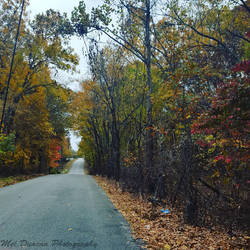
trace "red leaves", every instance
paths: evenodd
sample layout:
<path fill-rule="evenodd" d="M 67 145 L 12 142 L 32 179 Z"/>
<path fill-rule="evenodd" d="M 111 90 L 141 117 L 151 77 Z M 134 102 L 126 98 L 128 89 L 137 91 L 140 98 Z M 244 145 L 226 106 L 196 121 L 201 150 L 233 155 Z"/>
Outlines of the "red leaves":
<path fill-rule="evenodd" d="M 226 166 L 230 166 L 236 169 L 240 166 L 244 169 L 246 167 L 249 160 L 249 152 L 250 146 L 248 141 L 247 132 L 249 132 L 250 114 L 248 107 L 249 97 L 249 81 L 246 77 L 241 75 L 233 81 L 228 80 L 219 84 L 216 90 L 214 97 L 212 98 L 210 108 L 203 113 L 201 115 L 198 120 L 193 125 L 191 132 L 196 140 L 196 144 L 205 152 L 212 155 L 208 160 L 212 165 L 216 165 L 217 162 Z M 250 71 L 250 60 L 239 63 L 234 69 L 234 71 L 239 72 L 243 71 L 248 75 Z"/>
<path fill-rule="evenodd" d="M 205 148 L 208 144 L 203 140 L 198 140 L 195 142 L 203 148 Z"/>
<path fill-rule="evenodd" d="M 191 134 L 199 134 L 201 132 L 200 125 L 198 123 L 194 123 L 193 126 L 192 131 L 191 129 Z"/>
<path fill-rule="evenodd" d="M 224 161 L 224 159 L 225 159 L 223 155 L 219 155 L 215 157 L 214 160 L 216 161 L 220 161 L 220 160 Z"/>
<path fill-rule="evenodd" d="M 61 152 L 60 154 L 61 148 L 61 146 L 59 145 L 57 140 L 55 139 L 54 138 L 51 142 L 50 147 L 49 162 L 49 166 L 52 167 L 57 167 L 59 165 L 58 162 L 61 158 Z"/>
<path fill-rule="evenodd" d="M 231 163 L 232 160 L 230 159 L 232 158 L 226 157 L 225 161 L 227 164 Z"/>
<path fill-rule="evenodd" d="M 240 63 L 236 65 L 237 66 L 231 69 L 236 72 L 240 72 L 244 71 L 246 73 L 244 74 L 249 74 L 250 72 L 250 59 L 246 60 L 245 60 Z"/>
<path fill-rule="evenodd" d="M 250 38 L 250 30 L 246 33 L 246 37 L 249 38 Z"/>
<path fill-rule="evenodd" d="M 240 72 L 244 71 L 245 74 L 249 74 L 250 72 L 250 59 L 246 60 L 245 60 L 236 65 L 234 68 L 231 69 L 236 72 Z M 246 36 L 249 40 L 250 36 L 250 30 L 246 33 Z"/>
<path fill-rule="evenodd" d="M 205 135 L 210 135 L 211 134 L 211 130 L 207 128 L 206 127 L 204 131 Z"/>
<path fill-rule="evenodd" d="M 214 161 L 223 161 L 228 164 L 231 163 L 232 159 L 230 157 L 226 156 L 226 157 L 223 155 L 219 155 L 214 157 Z"/>

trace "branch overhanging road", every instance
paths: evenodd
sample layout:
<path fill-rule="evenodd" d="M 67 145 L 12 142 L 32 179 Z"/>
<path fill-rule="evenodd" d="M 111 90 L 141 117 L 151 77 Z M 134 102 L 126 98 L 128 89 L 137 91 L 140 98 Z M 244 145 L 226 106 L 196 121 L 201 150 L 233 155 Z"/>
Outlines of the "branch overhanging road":
<path fill-rule="evenodd" d="M 27 249 L 31 250 L 42 249 L 104 249 L 110 250 L 135 249 L 140 249 L 140 246 L 132 238 L 128 224 L 120 213 L 116 210 L 103 191 L 96 183 L 92 177 L 83 174 L 83 159 L 79 159 L 74 162 L 69 174 L 63 175 L 53 175 L 45 176 L 30 180 L 0 189 L 0 250 L 5 249 Z"/>

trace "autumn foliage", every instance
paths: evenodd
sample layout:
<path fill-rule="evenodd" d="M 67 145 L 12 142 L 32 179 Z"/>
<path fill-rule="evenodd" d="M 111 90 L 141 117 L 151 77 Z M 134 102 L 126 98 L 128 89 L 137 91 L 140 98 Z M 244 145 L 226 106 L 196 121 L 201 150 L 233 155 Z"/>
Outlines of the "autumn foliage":
<path fill-rule="evenodd" d="M 58 167 L 59 163 L 58 163 L 61 159 L 61 153 L 60 155 L 61 148 L 59 144 L 58 140 L 54 139 L 52 139 L 49 147 L 50 149 L 50 153 L 48 159 L 49 157 L 49 166 L 55 168 L 53 167 Z"/>
<path fill-rule="evenodd" d="M 3 126 L 0 132 L 0 175 L 19 174 L 41 172 L 48 172 L 49 167 L 56 167 L 60 161 L 70 156 L 70 146 L 67 137 L 68 130 L 70 127 L 70 118 L 68 110 L 70 102 L 71 91 L 54 80 L 52 80 L 52 70 L 73 70 L 78 61 L 71 48 L 64 45 L 65 40 L 57 33 L 52 32 L 51 20 L 55 21 L 60 18 L 59 14 L 55 12 L 48 12 L 37 16 L 34 20 L 30 20 L 27 14 L 26 9 L 29 2 L 26 2 L 23 18 L 21 24 L 19 36 L 12 73 L 5 112 L 3 119 Z M 11 58 L 14 45 L 14 40 L 17 30 L 19 15 L 21 8 L 20 1 L 15 0 L 13 1 L 1 1 L 0 6 L 0 97 L 1 118 L 7 87 L 7 80 L 9 76 Z M 47 23 L 46 28 L 39 25 L 41 20 Z"/>
<path fill-rule="evenodd" d="M 205 224 L 222 223 L 231 230 L 246 226 L 245 220 L 249 207 L 249 84 L 249 8 L 240 1 L 186 1 L 184 6 L 175 1 L 168 1 L 163 9 L 157 0 L 149 13 L 147 7 L 150 1 L 116 5 L 113 10 L 107 3 L 93 10 L 93 19 L 85 13 L 82 1 L 73 14 L 74 18 L 84 22 L 72 23 L 72 31 L 82 37 L 91 29 L 101 30 L 113 39 L 114 44 L 101 47 L 93 38 L 89 53 L 90 79 L 82 81 L 82 90 L 75 94 L 73 104 L 75 127 L 82 136 L 79 152 L 88 162 L 90 173 L 106 176 L 117 180 L 123 189 L 151 197 L 152 204 L 161 204 L 162 200 L 182 208 L 184 222 L 191 224 Z M 109 23 L 112 10 L 119 14 L 119 28 L 114 30 Z M 152 19 L 148 26 L 146 16 L 150 14 Z M 86 28 L 83 33 L 78 31 L 79 27 Z M 160 19 L 159 9 L 163 13 Z"/>
<path fill-rule="evenodd" d="M 84 157 L 88 164 L 90 174 L 100 175 L 116 180 L 123 191 L 129 191 L 145 197 L 154 207 L 169 204 L 181 211 L 185 223 L 210 227 L 221 224 L 233 235 L 236 231 L 247 227 L 247 217 L 250 211 L 249 194 L 250 177 L 249 172 L 249 127 L 250 123 L 249 92 L 250 57 L 249 50 L 249 1 L 218 0 L 181 1 L 149 1 L 117 1 L 109 0 L 88 14 L 83 0 L 74 9 L 70 18 L 52 10 L 38 16 L 31 22 L 23 21 L 20 36 L 20 45 L 16 54 L 13 76 L 11 81 L 7 112 L 4 122 L 4 131 L 0 138 L 0 172 L 45 171 L 48 166 L 56 167 L 60 159 L 70 154 L 66 131 L 71 127 L 81 135 L 78 154 Z M 90 33 L 88 53 L 89 77 L 81 82 L 81 90 L 74 93 L 51 79 L 54 69 L 73 70 L 79 59 L 67 45 L 69 36 L 76 35 L 81 38 Z M 0 3 L 0 81 L 0 106 L 2 106 L 10 62 L 10 53 L 13 43 L 12 38 L 15 31 L 19 1 L 15 0 Z M 90 34 L 106 34 L 110 39 L 107 44 L 100 46 L 97 37 Z M 112 21 L 113 15 L 117 16 L 118 25 L 114 27 Z"/>
<path fill-rule="evenodd" d="M 244 75 L 220 84 L 219 85 L 216 90 L 215 96 L 211 99 L 211 107 L 208 111 L 203 113 L 193 125 L 192 133 L 196 139 L 196 143 L 200 146 L 201 149 L 208 152 L 210 156 L 209 165 L 215 169 L 215 176 L 219 177 L 224 171 L 219 171 L 223 165 L 227 171 L 224 177 L 226 182 L 232 182 L 235 187 L 239 188 L 239 185 L 246 186 L 249 182 L 248 172 L 250 147 L 248 134 L 249 134 L 250 117 L 249 110 L 249 72 L 250 60 L 239 63 L 235 68 L 234 66 L 233 71 L 244 74 Z"/>

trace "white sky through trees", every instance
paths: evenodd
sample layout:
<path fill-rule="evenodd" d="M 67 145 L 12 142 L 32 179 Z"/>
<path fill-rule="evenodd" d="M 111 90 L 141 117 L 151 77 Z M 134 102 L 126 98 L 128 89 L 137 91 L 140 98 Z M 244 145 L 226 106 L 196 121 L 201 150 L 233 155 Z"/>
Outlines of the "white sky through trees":
<path fill-rule="evenodd" d="M 80 63 L 77 69 L 81 73 L 77 74 L 73 74 L 67 73 L 60 71 L 54 78 L 59 82 L 65 84 L 73 90 L 75 91 L 79 90 L 79 85 L 76 79 L 85 79 L 88 74 L 88 69 L 86 59 L 83 55 L 82 50 L 84 44 L 83 40 L 78 38 L 74 37 L 71 40 L 70 45 L 80 57 Z M 79 0 L 29 0 L 30 4 L 28 8 L 32 19 L 36 14 L 44 12 L 49 9 L 53 9 L 62 12 L 66 12 L 70 18 L 70 16 L 73 9 L 78 6 Z M 87 0 L 85 1 L 87 12 L 91 11 L 92 7 L 96 7 L 102 3 L 102 0 Z M 78 147 L 78 143 L 80 142 L 80 137 L 76 136 L 72 131 L 70 134 L 70 139 L 73 150 L 77 151 Z"/>
<path fill-rule="evenodd" d="M 56 79 L 60 82 L 67 85 L 69 87 L 74 90 L 79 90 L 79 86 L 77 81 L 74 81 L 74 79 L 81 79 L 85 76 L 86 78 L 87 70 L 86 58 L 83 56 L 82 49 L 84 47 L 84 43 L 82 39 L 76 37 L 72 37 L 70 44 L 70 46 L 74 48 L 75 52 L 80 56 L 80 64 L 77 69 L 82 72 L 79 74 L 75 74 L 71 75 L 71 74 L 59 71 L 60 72 L 56 75 Z M 69 18 L 73 9 L 78 6 L 79 0 L 69 0 L 71 1 L 65 0 L 29 0 L 30 4 L 28 8 L 31 18 L 39 13 L 43 13 L 49 9 L 53 9 L 56 11 L 60 11 L 61 13 L 66 12 Z M 87 12 L 91 11 L 92 7 L 96 7 L 102 3 L 102 0 L 87 0 L 85 1 Z"/>

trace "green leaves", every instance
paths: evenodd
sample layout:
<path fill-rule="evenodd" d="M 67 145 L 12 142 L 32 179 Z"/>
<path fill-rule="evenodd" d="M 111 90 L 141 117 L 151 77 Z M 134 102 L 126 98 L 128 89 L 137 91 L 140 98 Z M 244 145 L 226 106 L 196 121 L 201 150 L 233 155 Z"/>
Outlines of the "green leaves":
<path fill-rule="evenodd" d="M 8 134 L 10 135 L 0 134 L 0 155 L 8 152 L 14 152 L 15 150 L 15 134 L 13 133 Z"/>
<path fill-rule="evenodd" d="M 90 24 L 90 19 L 89 14 L 86 13 L 86 6 L 84 2 L 85 1 L 80 1 L 78 7 L 75 7 L 73 11 L 72 12 L 71 19 L 72 25 L 74 29 L 74 32 L 76 32 L 76 34 L 82 36 L 87 34 Z"/>

